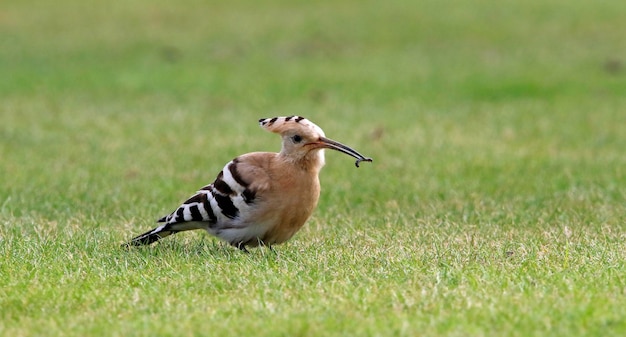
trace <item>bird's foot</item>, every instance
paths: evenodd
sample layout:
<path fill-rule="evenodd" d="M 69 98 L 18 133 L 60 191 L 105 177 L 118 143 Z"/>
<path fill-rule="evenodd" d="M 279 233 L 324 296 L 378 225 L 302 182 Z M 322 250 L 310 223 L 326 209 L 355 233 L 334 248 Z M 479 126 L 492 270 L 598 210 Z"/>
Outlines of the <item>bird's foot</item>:
<path fill-rule="evenodd" d="M 249 254 L 249 251 L 246 249 L 245 244 L 244 245 L 241 241 L 234 246 L 243 252 L 247 254 Z"/>

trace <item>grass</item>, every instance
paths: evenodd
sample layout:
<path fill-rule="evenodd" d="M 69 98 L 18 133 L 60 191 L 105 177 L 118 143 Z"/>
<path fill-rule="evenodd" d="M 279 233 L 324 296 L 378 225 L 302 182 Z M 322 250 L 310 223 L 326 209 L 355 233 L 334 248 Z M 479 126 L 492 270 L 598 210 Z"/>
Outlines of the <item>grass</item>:
<path fill-rule="evenodd" d="M 34 1 L 5 1 L 0 7 L 0 75 L 0 335 L 19 336 L 289 335 L 574 336 L 622 336 L 626 331 L 625 290 L 626 126 L 625 5 L 619 1 L 414 1 L 288 1 L 208 3 L 135 0 L 123 2 Z M 121 250 L 118 244 L 145 230 L 215 175 L 227 161 L 244 152 L 279 149 L 278 138 L 257 128 L 258 117 L 301 114 L 321 125 L 328 136 L 350 145 L 376 161 L 356 169 L 349 157 L 328 152 L 319 207 L 305 228 L 274 254 L 262 248 L 244 255 L 202 233 L 184 233 L 147 249 Z"/>

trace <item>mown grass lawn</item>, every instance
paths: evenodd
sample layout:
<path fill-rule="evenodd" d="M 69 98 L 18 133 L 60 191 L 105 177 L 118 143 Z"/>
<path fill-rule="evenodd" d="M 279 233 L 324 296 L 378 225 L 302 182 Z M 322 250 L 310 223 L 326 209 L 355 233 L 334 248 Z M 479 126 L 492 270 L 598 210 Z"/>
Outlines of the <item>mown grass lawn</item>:
<path fill-rule="evenodd" d="M 360 1 L 176 2 L 139 0 L 119 3 L 65 1 L 4 1 L 0 8 L 0 336 L 156 336 L 243 335 L 274 336 L 325 335 L 430 336 L 620 336 L 626 334 L 626 38 L 626 3 L 619 1 Z M 294 114 L 306 116 L 324 128 L 326 134 L 376 159 L 356 169 L 350 157 L 328 152 L 319 207 L 304 229 L 275 253 L 262 248 L 245 255 L 200 232 L 179 234 L 147 249 L 122 250 L 118 245 L 152 226 L 198 188 L 211 181 L 226 162 L 242 152 L 279 150 L 279 138 L 257 127 L 258 118 Z"/>

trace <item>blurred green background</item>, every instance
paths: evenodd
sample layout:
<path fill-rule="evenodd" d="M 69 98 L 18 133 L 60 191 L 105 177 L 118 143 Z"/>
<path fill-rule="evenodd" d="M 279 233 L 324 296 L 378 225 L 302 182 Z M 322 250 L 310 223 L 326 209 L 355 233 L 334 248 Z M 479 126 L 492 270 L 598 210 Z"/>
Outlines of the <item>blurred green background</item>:
<path fill-rule="evenodd" d="M 257 334 L 268 318 L 280 322 L 262 331 L 268 334 L 337 334 L 461 335 L 606 334 L 624 332 L 623 314 L 624 232 L 626 208 L 626 2 L 614 0 L 338 1 L 74 1 L 5 0 L 0 5 L 0 233 L 3 311 L 0 334 L 67 333 L 62 327 L 79 327 L 77 334 L 151 335 L 150 322 L 170 319 L 163 303 L 149 303 L 139 309 L 125 302 L 110 306 L 111 279 L 134 286 L 118 291 L 121 298 L 143 295 L 157 301 L 174 286 L 197 293 L 198 298 L 171 298 L 183 328 L 161 326 L 161 334 L 198 335 L 209 327 Z M 279 151 L 279 138 L 258 128 L 258 118 L 301 114 L 321 126 L 328 136 L 376 159 L 355 170 L 352 160 L 338 153 L 327 153 L 320 204 L 309 225 L 284 247 L 275 262 L 231 255 L 205 243 L 205 233 L 182 235 L 152 251 L 127 255 L 117 249 L 119 243 L 147 229 L 202 185 L 211 182 L 224 164 L 238 154 L 254 151 Z M 247 302 L 255 299 L 266 281 L 270 290 L 301 294 L 273 316 Z M 198 291 L 176 275 L 189 273 L 191 279 L 223 280 L 234 274 L 250 281 L 230 291 L 220 288 Z M 205 303 L 216 298 L 231 311 L 204 319 Z M 289 280 L 271 272 L 277 265 L 288 273 L 303 269 L 311 274 Z M 219 271 L 193 270 L 210 259 L 218 259 Z M 329 274 L 344 287 L 323 288 Z M 119 315 L 120 326 L 109 328 L 107 315 Z M 374 285 L 377 291 L 351 289 L 352 284 Z M 171 262 L 167 284 L 158 274 Z M 306 307 L 322 315 L 312 324 Z M 79 270 L 75 283 L 58 283 Z M 147 261 L 158 261 L 148 270 L 139 270 Z M 65 296 L 58 304 L 50 293 Z M 73 308 L 87 302 L 90 310 Z M 247 324 L 236 321 L 248 314 Z M 109 280 L 94 277 L 110 273 Z"/>
<path fill-rule="evenodd" d="M 329 135 L 376 158 L 377 177 L 394 177 L 383 184 L 388 188 L 415 187 L 405 193 L 419 196 L 424 184 L 441 185 L 441 180 L 453 180 L 457 172 L 473 168 L 493 170 L 508 164 L 511 174 L 540 173 L 542 165 L 559 165 L 558 157 L 566 157 L 569 171 L 589 165 L 614 166 L 610 179 L 624 177 L 621 170 L 626 78 L 623 35 L 625 6 L 620 1 L 505 1 L 390 1 L 325 1 L 205 2 L 132 1 L 121 3 L 94 1 L 88 3 L 67 0 L 53 3 L 41 1 L 4 1 L 0 14 L 0 92 L 2 176 L 7 177 L 1 191 L 12 213 L 39 208 L 42 201 L 27 200 L 44 184 L 56 189 L 75 188 L 92 198 L 128 197 L 124 179 L 140 184 L 134 192 L 150 190 L 143 183 L 164 183 L 188 173 L 206 181 L 223 163 L 241 152 L 277 149 L 276 140 L 255 129 L 258 117 L 299 114 L 319 123 Z M 524 193 L 526 179 L 512 185 L 510 193 Z M 556 179 L 571 179 L 562 170 L 539 184 Z M 408 199 L 400 190 L 395 198 Z M 44 212 L 58 211 L 58 204 Z M 582 173 L 580 179 L 595 179 Z"/>

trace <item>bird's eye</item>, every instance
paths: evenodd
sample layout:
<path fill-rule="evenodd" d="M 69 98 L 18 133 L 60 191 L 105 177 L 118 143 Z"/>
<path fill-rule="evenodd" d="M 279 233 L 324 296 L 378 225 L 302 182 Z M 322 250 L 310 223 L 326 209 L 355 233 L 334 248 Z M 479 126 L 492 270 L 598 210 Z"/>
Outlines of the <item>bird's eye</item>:
<path fill-rule="evenodd" d="M 294 143 L 298 143 L 302 141 L 302 137 L 299 135 L 294 135 L 292 138 L 292 139 Z"/>

